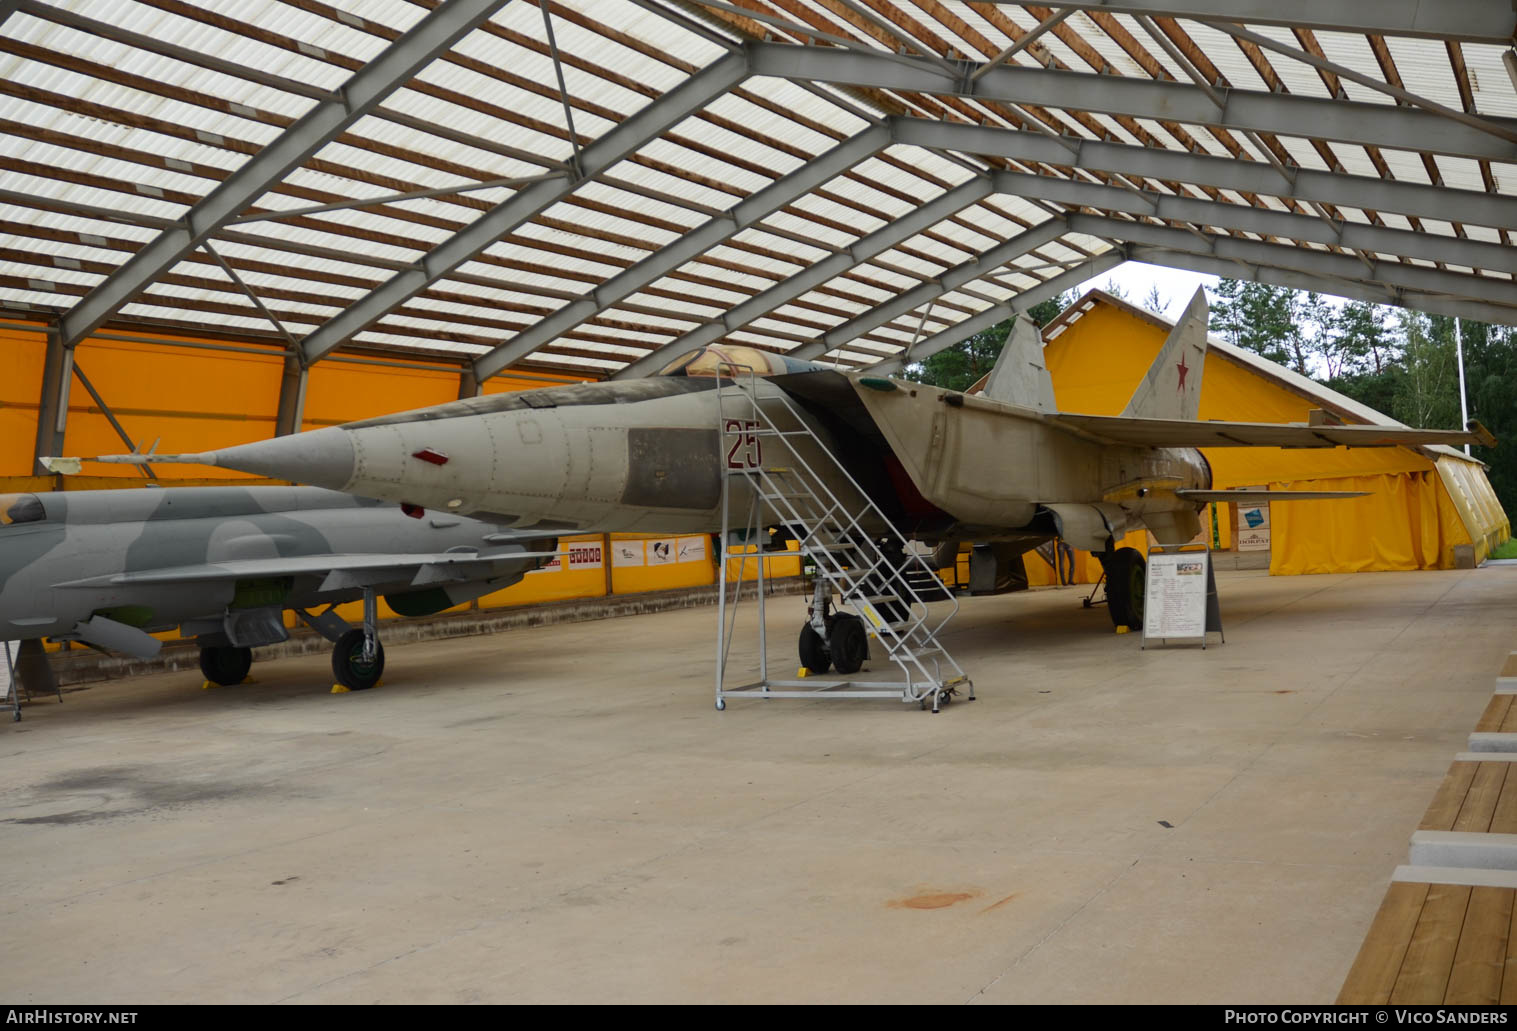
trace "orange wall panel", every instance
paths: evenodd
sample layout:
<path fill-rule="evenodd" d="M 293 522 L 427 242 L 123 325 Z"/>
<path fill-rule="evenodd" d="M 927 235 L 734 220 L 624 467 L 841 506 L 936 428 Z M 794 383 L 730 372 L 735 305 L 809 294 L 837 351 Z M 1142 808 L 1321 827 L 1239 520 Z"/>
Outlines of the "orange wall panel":
<path fill-rule="evenodd" d="M 41 334 L 14 328 L 0 327 L 0 476 L 24 476 L 34 474 L 33 453 L 46 350 L 45 338 Z"/>
<path fill-rule="evenodd" d="M 431 368 L 365 365 L 328 360 L 311 366 L 307 383 L 303 428 L 312 429 L 450 402 L 458 398 L 460 376 L 456 371 Z"/>
<path fill-rule="evenodd" d="M 102 339 L 90 336 L 76 347 L 76 361 L 133 441 L 144 448 L 159 440 L 159 450 L 170 453 L 209 450 L 265 439 L 273 434 L 283 362 L 278 353 L 259 354 Z M 77 377 L 71 385 L 64 453 L 78 455 L 121 453 L 126 447 Z M 247 474 L 209 467 L 164 465 L 157 468 L 160 479 L 245 479 Z M 136 470 L 113 465 L 85 464 L 86 474 L 119 477 L 130 482 L 142 479 Z"/>

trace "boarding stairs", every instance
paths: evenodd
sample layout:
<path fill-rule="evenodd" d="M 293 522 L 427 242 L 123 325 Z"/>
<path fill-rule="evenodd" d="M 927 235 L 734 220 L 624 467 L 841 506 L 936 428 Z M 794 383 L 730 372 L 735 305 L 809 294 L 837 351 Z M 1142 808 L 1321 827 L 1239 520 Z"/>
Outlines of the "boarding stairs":
<path fill-rule="evenodd" d="M 718 416 L 725 470 L 722 493 L 723 540 L 729 544 L 757 544 L 757 593 L 760 681 L 734 688 L 725 687 L 726 666 L 748 561 L 740 561 L 737 579 L 729 584 L 728 562 L 721 562 L 716 707 L 724 710 L 727 697 L 898 699 L 936 712 L 962 688 L 973 701 L 973 683 L 943 645 L 940 635 L 959 607 L 925 556 L 916 553 L 807 423 L 790 399 L 776 390 L 759 395 L 760 380 L 749 370 L 737 369 L 718 388 Z M 814 567 L 809 623 L 837 659 L 839 622 L 855 618 L 862 627 L 851 630 L 857 649 L 837 665 L 846 677 L 870 659 L 868 640 L 873 639 L 902 676 L 898 680 L 838 679 L 802 667 L 796 680 L 779 680 L 769 677 L 764 614 L 764 557 L 795 555 L 791 551 L 766 550 L 772 531 L 777 544 L 796 540 L 803 566 Z M 733 485 L 745 483 L 746 517 L 733 519 Z M 850 484 L 857 499 L 845 504 L 828 484 Z M 943 599 L 935 611 L 927 603 Z"/>

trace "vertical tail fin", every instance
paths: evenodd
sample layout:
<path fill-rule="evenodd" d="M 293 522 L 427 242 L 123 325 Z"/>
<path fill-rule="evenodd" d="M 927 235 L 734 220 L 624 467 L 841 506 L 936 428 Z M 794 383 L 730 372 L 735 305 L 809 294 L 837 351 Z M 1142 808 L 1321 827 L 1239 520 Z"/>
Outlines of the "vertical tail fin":
<path fill-rule="evenodd" d="M 1051 377 L 1044 363 L 1041 333 L 1034 323 L 1024 316 L 1018 316 L 983 389 L 983 397 L 1018 405 L 1050 414 L 1057 412 Z"/>
<path fill-rule="evenodd" d="M 1123 412 L 1124 417 L 1158 419 L 1196 420 L 1198 415 L 1204 359 L 1206 355 L 1209 311 L 1204 289 L 1198 289 Z"/>

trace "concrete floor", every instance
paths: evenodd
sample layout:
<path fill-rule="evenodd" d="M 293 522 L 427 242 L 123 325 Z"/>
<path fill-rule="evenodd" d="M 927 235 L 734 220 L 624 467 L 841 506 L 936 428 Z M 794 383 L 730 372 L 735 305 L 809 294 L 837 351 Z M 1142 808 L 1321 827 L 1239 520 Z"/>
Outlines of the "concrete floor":
<path fill-rule="evenodd" d="M 1331 1002 L 1422 812 L 1483 707 L 1513 637 L 1517 567 L 1473 571 L 1280 578 L 1244 571 L 1219 575 L 1226 645 L 1141 652 L 1137 635 L 1113 635 L 1104 610 L 1081 610 L 1076 588 L 966 601 L 950 640 L 981 696 L 935 716 L 891 702 L 735 701 L 720 715 L 711 707 L 712 612 L 681 611 L 391 648 L 387 684 L 371 693 L 329 696 L 324 659 L 294 658 L 254 666 L 258 684 L 203 692 L 185 672 L 107 684 L 30 706 L 21 725 L 0 725 L 0 998 L 20 1002 L 647 1002 Z M 787 668 L 801 601 L 777 601 L 775 660 Z"/>

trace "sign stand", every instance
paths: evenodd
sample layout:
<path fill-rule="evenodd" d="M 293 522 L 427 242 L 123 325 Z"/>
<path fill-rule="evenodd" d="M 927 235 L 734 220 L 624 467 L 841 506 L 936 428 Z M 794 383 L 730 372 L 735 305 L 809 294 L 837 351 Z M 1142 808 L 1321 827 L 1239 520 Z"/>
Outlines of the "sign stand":
<path fill-rule="evenodd" d="M 1210 549 L 1154 545 L 1148 555 L 1143 626 L 1143 650 L 1152 640 L 1166 646 L 1172 641 L 1179 643 L 1199 643 L 1205 650 L 1208 632 L 1217 632 L 1225 644 L 1213 567 L 1210 558 Z"/>
<path fill-rule="evenodd" d="M 17 722 L 21 720 L 21 700 L 11 652 L 10 641 L 0 642 L 4 655 L 4 662 L 0 664 L 0 676 L 4 677 L 3 692 L 0 692 L 0 702 L 7 703 L 12 713 L 12 721 Z"/>

